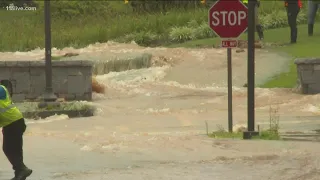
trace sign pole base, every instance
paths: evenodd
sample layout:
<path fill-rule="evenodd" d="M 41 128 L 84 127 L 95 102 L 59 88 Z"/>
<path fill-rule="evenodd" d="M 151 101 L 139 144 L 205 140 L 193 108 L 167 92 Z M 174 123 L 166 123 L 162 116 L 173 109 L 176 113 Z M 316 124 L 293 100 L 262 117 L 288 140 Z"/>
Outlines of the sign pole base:
<path fill-rule="evenodd" d="M 244 131 L 243 134 L 243 139 L 248 140 L 248 139 L 252 139 L 252 137 L 259 136 L 259 132 L 255 131 Z"/>

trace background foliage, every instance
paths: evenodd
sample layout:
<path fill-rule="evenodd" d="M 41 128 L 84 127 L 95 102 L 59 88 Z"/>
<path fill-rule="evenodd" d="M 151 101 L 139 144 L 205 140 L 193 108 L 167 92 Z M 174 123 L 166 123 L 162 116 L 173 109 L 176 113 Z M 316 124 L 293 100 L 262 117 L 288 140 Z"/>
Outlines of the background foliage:
<path fill-rule="evenodd" d="M 111 40 L 122 42 L 127 42 L 134 41 L 141 45 L 150 46 L 154 46 L 187 41 L 187 40 L 214 37 L 214 33 L 210 30 L 207 24 L 207 17 L 208 10 L 214 1 L 207 1 L 207 4 L 201 4 L 199 0 L 191 0 L 187 1 L 179 0 L 162 1 L 158 0 L 143 0 L 129 1 L 128 5 L 121 1 L 110 1 L 106 0 L 96 1 L 68 1 L 56 0 L 51 2 L 52 24 L 52 36 L 53 46 L 60 48 L 68 46 L 78 47 L 82 47 L 95 42 L 105 42 Z M 44 47 L 44 28 L 43 1 L 14 1 L 13 0 L 0 1 L 3 8 L 0 12 L 1 29 L 0 38 L 0 51 L 17 51 L 30 50 L 39 47 Z M 287 17 L 282 1 L 262 1 L 260 9 L 260 19 L 265 29 L 287 26 Z M 5 6 L 13 2 L 17 6 L 37 6 L 37 11 L 7 11 Z M 299 23 L 306 23 L 306 12 L 304 8 L 299 15 Z"/>

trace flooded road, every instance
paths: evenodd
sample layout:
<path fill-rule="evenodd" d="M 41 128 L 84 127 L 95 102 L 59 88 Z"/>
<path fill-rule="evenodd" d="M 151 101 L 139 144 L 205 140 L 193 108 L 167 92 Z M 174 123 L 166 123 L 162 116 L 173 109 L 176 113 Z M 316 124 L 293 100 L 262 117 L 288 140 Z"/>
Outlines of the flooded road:
<path fill-rule="evenodd" d="M 106 94 L 94 94 L 94 103 L 98 108 L 95 117 L 71 119 L 65 116 L 54 116 L 42 121 L 28 120 L 28 129 L 25 142 L 26 150 L 26 163 L 36 171 L 29 179 L 86 180 L 113 179 L 117 180 L 126 179 L 193 179 L 255 179 L 290 180 L 319 179 L 319 144 L 307 142 L 259 141 L 218 140 L 206 138 L 206 121 L 211 131 L 227 127 L 227 120 L 226 53 L 223 49 L 145 48 L 132 44 L 123 44 L 107 43 L 93 45 L 79 50 L 68 48 L 61 50 L 54 50 L 52 54 L 62 54 L 70 52 L 90 55 L 99 52 L 101 57 L 108 56 L 108 53 L 147 52 L 153 54 L 153 60 L 167 59 L 163 66 L 107 74 L 96 77 L 98 81 L 106 86 Z M 256 88 L 256 124 L 268 129 L 270 117 L 270 107 L 279 111 L 281 131 L 293 130 L 308 131 L 319 129 L 319 95 L 302 95 L 295 93 L 290 89 L 266 89 Z M 233 76 L 234 83 L 233 92 L 234 126 L 246 125 L 246 88 L 241 87 L 246 81 L 246 53 L 233 53 Z M 256 50 L 256 80 L 259 85 L 276 74 L 287 69 L 286 65 L 291 58 L 285 55 L 272 53 L 265 50 Z M 35 50 L 31 52 L 7 53 L 0 53 L 0 60 L 15 59 L 26 60 L 43 58 L 43 50 Z M 1 153 L 0 178 L 9 179 L 11 175 L 10 167 Z"/>

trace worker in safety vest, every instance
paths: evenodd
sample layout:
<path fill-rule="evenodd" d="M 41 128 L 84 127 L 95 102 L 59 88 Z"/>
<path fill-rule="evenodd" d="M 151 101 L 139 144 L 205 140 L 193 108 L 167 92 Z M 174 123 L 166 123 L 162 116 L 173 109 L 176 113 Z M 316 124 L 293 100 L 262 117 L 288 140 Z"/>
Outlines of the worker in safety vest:
<path fill-rule="evenodd" d="M 317 11 L 320 5 L 320 0 L 308 0 L 308 35 L 311 36 L 313 35 L 313 31 L 314 27 L 315 19 Z"/>
<path fill-rule="evenodd" d="M 298 29 L 297 28 L 297 17 L 299 13 L 301 8 L 302 8 L 302 1 L 300 0 L 285 0 L 285 5 L 287 13 L 288 18 L 288 22 L 290 29 L 290 39 L 291 39 L 290 43 L 293 44 L 297 42 Z"/>
<path fill-rule="evenodd" d="M 259 16 L 259 12 L 260 2 L 259 0 L 255 0 L 256 4 L 254 11 L 255 11 L 255 20 L 256 30 L 258 34 L 260 40 L 263 40 L 264 38 L 263 28 L 261 24 L 260 25 Z M 242 0 L 243 4 L 247 6 L 248 8 L 248 1 L 250 0 Z"/>
<path fill-rule="evenodd" d="M 3 137 L 3 151 L 6 156 L 11 164 L 12 164 L 15 176 L 12 180 L 24 180 L 32 174 L 32 170 L 26 167 L 23 161 L 23 135 L 26 129 L 25 121 L 22 114 L 18 108 L 12 103 L 10 95 L 7 88 L 0 84 L 0 127 L 2 127 Z"/>

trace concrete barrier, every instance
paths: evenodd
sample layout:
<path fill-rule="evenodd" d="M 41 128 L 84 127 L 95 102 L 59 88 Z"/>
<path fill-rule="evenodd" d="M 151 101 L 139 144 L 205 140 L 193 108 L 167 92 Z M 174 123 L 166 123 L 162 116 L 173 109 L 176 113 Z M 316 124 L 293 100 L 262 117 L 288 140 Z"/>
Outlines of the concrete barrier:
<path fill-rule="evenodd" d="M 304 94 L 315 94 L 320 93 L 320 58 L 301 58 L 295 60 L 295 63 L 297 67 L 297 72 L 298 78 L 297 82 L 299 91 Z"/>
<path fill-rule="evenodd" d="M 92 61 L 76 60 L 68 61 L 52 61 L 53 86 L 53 90 L 56 95 L 60 98 L 64 98 L 67 100 L 85 100 L 89 101 L 92 100 L 92 68 L 93 64 Z M 0 80 L 9 80 L 12 84 L 12 88 L 13 92 L 12 99 L 16 102 L 28 101 L 32 101 L 38 99 L 43 93 L 45 89 L 45 61 L 0 61 Z"/>

